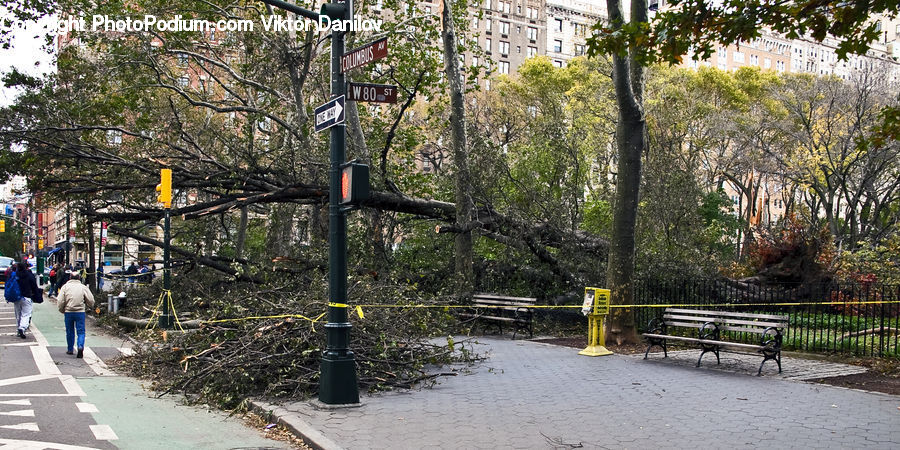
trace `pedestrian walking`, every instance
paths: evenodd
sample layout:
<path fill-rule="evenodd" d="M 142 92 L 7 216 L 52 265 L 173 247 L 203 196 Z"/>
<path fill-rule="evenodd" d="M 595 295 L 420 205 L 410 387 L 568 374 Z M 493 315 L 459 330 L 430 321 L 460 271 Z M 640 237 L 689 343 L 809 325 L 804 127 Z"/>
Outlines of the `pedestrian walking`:
<path fill-rule="evenodd" d="M 30 270 L 25 262 L 20 262 L 16 264 L 16 270 L 11 272 L 7 280 L 8 289 L 17 289 L 18 300 L 11 300 L 10 295 L 6 295 L 6 299 L 13 302 L 16 320 L 18 337 L 25 339 L 26 337 L 25 332 L 29 329 L 31 321 L 33 309 L 33 305 L 32 298 L 39 289 L 34 275 Z"/>
<path fill-rule="evenodd" d="M 54 263 L 49 273 L 49 277 L 48 296 L 52 298 L 56 295 L 56 288 L 57 278 L 59 274 L 60 270 L 60 263 Z"/>
<path fill-rule="evenodd" d="M 104 268 L 103 263 L 100 263 L 97 268 L 97 272 L 96 272 L 98 283 L 98 291 L 102 292 L 104 284 Z"/>
<path fill-rule="evenodd" d="M 83 351 L 85 343 L 85 330 L 86 308 L 92 308 L 95 302 L 93 295 L 88 287 L 82 284 L 76 271 L 67 271 L 64 276 L 67 280 L 58 293 L 57 304 L 59 311 L 64 314 L 66 332 L 67 350 L 66 354 L 72 355 L 75 349 L 77 332 L 77 358 L 83 358 Z"/>

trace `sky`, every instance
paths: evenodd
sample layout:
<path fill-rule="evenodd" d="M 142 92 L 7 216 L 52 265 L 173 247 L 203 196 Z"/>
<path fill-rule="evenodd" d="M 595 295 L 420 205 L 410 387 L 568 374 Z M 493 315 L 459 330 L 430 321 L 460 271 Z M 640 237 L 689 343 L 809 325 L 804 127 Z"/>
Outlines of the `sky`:
<path fill-rule="evenodd" d="M 13 66 L 26 73 L 36 76 L 51 72 L 55 69 L 52 62 L 52 56 L 40 48 L 44 42 L 42 35 L 47 31 L 42 27 L 51 20 L 47 18 L 38 23 L 30 22 L 24 30 L 14 28 L 12 47 L 8 49 L 0 49 L 0 74 L 7 74 Z M 0 86 L 0 106 L 8 105 L 14 101 L 17 92 Z M 5 18 L 12 17 L 4 7 L 0 5 L 0 17 Z"/>

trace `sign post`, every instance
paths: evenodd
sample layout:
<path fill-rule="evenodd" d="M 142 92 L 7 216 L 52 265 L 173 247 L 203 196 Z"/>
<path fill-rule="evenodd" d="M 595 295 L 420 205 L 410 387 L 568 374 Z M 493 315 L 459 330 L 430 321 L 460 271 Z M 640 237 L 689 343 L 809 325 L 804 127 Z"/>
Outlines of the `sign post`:
<path fill-rule="evenodd" d="M 331 30 L 331 100 L 315 110 L 315 131 L 330 129 L 329 246 L 329 300 L 326 326 L 326 348 L 321 359 L 318 400 L 326 405 L 359 406 L 359 397 L 355 358 L 349 347 L 351 325 L 349 321 L 347 298 L 347 263 L 346 216 L 341 204 L 341 166 L 346 159 L 344 108 L 346 82 L 342 62 L 345 51 L 345 31 Z M 268 4 L 313 20 L 326 16 L 332 20 L 352 20 L 353 10 L 353 0 L 333 0 L 329 3 L 324 3 L 318 13 L 281 0 L 261 0 Z M 355 50 L 349 54 L 346 60 L 353 68 L 375 61 L 376 52 L 383 52 L 386 56 L 387 46 L 385 41 L 382 49 L 371 48 L 371 52 Z"/>
<path fill-rule="evenodd" d="M 578 354 L 589 356 L 601 356 L 613 354 L 614 353 L 605 348 L 605 335 L 603 327 L 603 323 L 606 316 L 609 312 L 610 290 L 591 287 L 586 287 L 582 312 L 589 316 L 588 337 L 588 346 Z"/>

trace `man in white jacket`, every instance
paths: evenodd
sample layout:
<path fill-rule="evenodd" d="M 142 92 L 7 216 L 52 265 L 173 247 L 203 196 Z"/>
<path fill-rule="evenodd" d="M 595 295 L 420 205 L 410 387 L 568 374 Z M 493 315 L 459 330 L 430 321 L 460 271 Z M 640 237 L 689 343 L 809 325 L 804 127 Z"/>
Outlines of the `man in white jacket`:
<path fill-rule="evenodd" d="M 77 358 L 82 358 L 85 341 L 85 328 L 86 308 L 92 308 L 94 304 L 94 298 L 89 288 L 81 283 L 77 273 L 73 271 L 67 271 L 63 276 L 68 278 L 59 291 L 57 298 L 57 305 L 60 312 L 64 314 L 65 320 L 67 347 L 67 354 L 72 355 L 75 343 L 75 334 L 77 331 Z"/>

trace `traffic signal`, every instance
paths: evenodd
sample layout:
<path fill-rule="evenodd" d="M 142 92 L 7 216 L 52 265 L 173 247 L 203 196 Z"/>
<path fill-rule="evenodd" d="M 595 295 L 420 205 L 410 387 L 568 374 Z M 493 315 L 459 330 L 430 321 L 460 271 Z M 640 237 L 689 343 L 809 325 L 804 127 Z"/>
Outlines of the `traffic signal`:
<path fill-rule="evenodd" d="M 165 208 L 171 208 L 172 198 L 172 173 L 171 169 L 161 169 L 160 174 L 161 183 L 155 188 L 159 194 L 157 200 L 158 202 L 162 203 Z"/>
<path fill-rule="evenodd" d="M 0 220 L 0 232 L 5 232 L 5 220 Z"/>
<path fill-rule="evenodd" d="M 340 205 L 357 205 L 369 198 L 369 167 L 364 164 L 351 162 L 342 166 L 341 183 L 341 192 Z"/>

